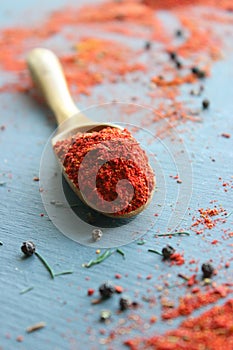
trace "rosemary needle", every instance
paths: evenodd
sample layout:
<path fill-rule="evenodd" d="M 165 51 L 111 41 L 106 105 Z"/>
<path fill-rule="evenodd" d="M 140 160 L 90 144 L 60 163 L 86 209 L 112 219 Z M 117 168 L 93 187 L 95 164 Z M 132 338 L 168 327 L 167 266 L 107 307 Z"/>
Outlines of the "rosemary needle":
<path fill-rule="evenodd" d="M 181 231 L 182 232 L 168 233 L 163 234 L 159 234 L 155 235 L 158 237 L 169 236 L 184 235 L 182 234 L 189 236 L 190 236 L 190 233 L 189 232 Z"/>
<path fill-rule="evenodd" d="M 35 252 L 35 255 L 40 259 L 43 264 L 47 269 L 50 274 L 51 278 L 54 279 L 54 273 L 52 269 L 48 263 L 40 254 L 41 253 Z"/>
<path fill-rule="evenodd" d="M 116 251 L 118 253 L 124 257 L 122 258 L 125 258 L 125 254 L 121 249 L 117 248 Z"/>
<path fill-rule="evenodd" d="M 62 275 L 71 274 L 74 272 L 72 271 L 62 271 L 60 272 L 52 274 L 54 275 L 54 277 Z"/>
<path fill-rule="evenodd" d="M 139 240 L 137 243 L 137 245 L 143 245 L 147 242 L 144 240 Z"/>
<path fill-rule="evenodd" d="M 156 250 L 152 249 L 148 249 L 148 252 L 152 252 L 159 255 L 163 256 L 163 254 Z"/>
<path fill-rule="evenodd" d="M 227 215 L 224 217 L 226 218 L 230 217 L 233 213 L 233 211 L 232 211 Z"/>

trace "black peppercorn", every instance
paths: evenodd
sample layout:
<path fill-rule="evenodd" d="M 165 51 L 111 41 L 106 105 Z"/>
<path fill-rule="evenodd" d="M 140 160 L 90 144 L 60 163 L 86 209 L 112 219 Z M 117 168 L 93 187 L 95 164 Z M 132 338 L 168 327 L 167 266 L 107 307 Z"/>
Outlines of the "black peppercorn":
<path fill-rule="evenodd" d="M 177 54 L 174 52 L 170 52 L 168 53 L 169 55 L 171 60 L 176 60 L 177 58 Z"/>
<path fill-rule="evenodd" d="M 202 102 L 202 108 L 204 109 L 208 109 L 210 103 L 208 99 L 204 99 Z"/>
<path fill-rule="evenodd" d="M 119 306 L 121 311 L 127 310 L 131 305 L 131 300 L 127 297 L 123 297 L 121 298 L 120 298 L 119 302 Z"/>
<path fill-rule="evenodd" d="M 131 304 L 131 307 L 136 308 L 140 307 L 139 306 L 139 303 L 137 301 L 133 301 Z"/>
<path fill-rule="evenodd" d="M 27 241 L 23 242 L 23 243 L 21 247 L 22 252 L 27 256 L 32 256 L 35 252 L 36 248 L 35 244 L 31 241 Z"/>
<path fill-rule="evenodd" d="M 99 292 L 101 296 L 101 297 L 105 299 L 110 297 L 114 294 L 115 290 L 114 286 L 109 282 L 106 282 L 99 287 Z"/>
<path fill-rule="evenodd" d="M 209 263 L 204 263 L 201 268 L 203 273 L 203 278 L 209 278 L 213 275 L 214 271 L 214 270 L 213 266 Z"/>
<path fill-rule="evenodd" d="M 206 77 L 206 75 L 205 71 L 202 70 L 197 67 L 196 68 L 195 66 L 191 68 L 192 73 L 196 75 L 199 79 L 202 79 Z"/>
<path fill-rule="evenodd" d="M 162 254 L 164 259 L 166 260 L 170 258 L 171 256 L 171 255 L 175 253 L 175 249 L 169 245 L 168 245 L 162 249 Z"/>
<path fill-rule="evenodd" d="M 181 29 L 177 29 L 175 33 L 175 34 L 177 37 L 181 37 L 183 34 L 183 33 Z"/>
<path fill-rule="evenodd" d="M 177 69 L 181 69 L 182 67 L 182 63 L 180 61 L 176 60 L 175 63 Z"/>
<path fill-rule="evenodd" d="M 144 49 L 146 50 L 150 50 L 151 48 L 151 43 L 152 42 L 149 41 L 145 42 Z"/>

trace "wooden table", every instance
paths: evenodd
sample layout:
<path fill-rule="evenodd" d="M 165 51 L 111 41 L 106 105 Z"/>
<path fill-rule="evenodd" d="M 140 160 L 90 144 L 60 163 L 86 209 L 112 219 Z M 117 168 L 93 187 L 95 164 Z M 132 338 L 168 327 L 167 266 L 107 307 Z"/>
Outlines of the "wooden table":
<path fill-rule="evenodd" d="M 42 153 L 50 136 L 56 127 L 50 111 L 27 94 L 15 91 L 3 91 L 0 95 L 0 152 L 0 239 L 3 244 L 0 248 L 1 269 L 0 278 L 1 311 L 0 324 L 0 349 L 8 350 L 15 349 L 102 349 L 109 335 L 115 330 L 119 333 L 105 348 L 122 349 L 124 340 L 137 335 L 149 335 L 175 328 L 181 322 L 182 318 L 167 322 L 161 320 L 161 297 L 167 294 L 177 305 L 179 297 L 187 293 L 187 286 L 174 286 L 184 282 L 177 274 L 191 276 L 194 272 L 201 281 L 201 264 L 211 258 L 219 273 L 214 279 L 218 285 L 232 280 L 233 263 L 227 270 L 223 265 L 232 258 L 232 238 L 225 239 L 232 228 L 232 195 L 233 175 L 232 171 L 233 153 L 232 137 L 228 138 L 221 134 L 232 134 L 233 58 L 232 50 L 227 50 L 223 58 L 211 67 L 212 74 L 204 81 L 205 89 L 203 95 L 194 98 L 190 96 L 190 85 L 182 88 L 182 99 L 199 111 L 200 122 L 189 121 L 179 124 L 174 132 L 176 142 L 170 142 L 169 136 L 159 139 L 155 136 L 156 123 L 143 127 L 144 116 L 151 112 L 148 108 L 154 108 L 154 103 L 147 94 L 150 77 L 149 72 L 143 74 L 140 81 L 127 79 L 116 84 L 106 83 L 92 88 L 90 96 L 74 95 L 80 107 L 87 108 L 102 102 L 120 101 L 132 104 L 132 97 L 138 96 L 137 103 L 147 107 L 136 107 L 137 121 L 129 113 L 121 123 L 131 123 L 142 128 L 137 135 L 152 156 L 158 174 L 158 191 L 154 198 L 154 206 L 131 222 L 118 227 L 111 220 L 100 218 L 96 225 L 84 223 L 89 212 L 79 203 L 76 209 L 77 223 L 77 237 L 67 232 L 62 233 L 54 224 L 66 209 L 47 202 L 44 207 L 42 200 L 53 199 L 55 193 L 44 181 L 44 173 L 40 162 L 43 157 Z M 67 1 L 57 0 L 50 3 L 43 1 L 22 1 L 1 3 L 1 30 L 18 24 L 31 27 L 41 22 L 52 12 L 67 4 L 81 7 L 86 1 Z M 91 301 L 98 297 L 98 286 L 108 280 L 124 288 L 124 293 L 140 304 L 138 308 L 118 314 L 120 294 L 97 305 L 92 305 Z M 228 214 L 225 223 L 218 222 L 214 228 L 198 235 L 189 228 L 196 221 L 192 217 L 200 218 L 198 208 L 211 208 L 215 206 L 224 208 Z M 36 256 L 26 259 L 21 256 L 21 242 L 31 239 L 36 245 L 38 252 L 43 255 L 56 272 L 72 270 L 72 274 L 51 278 L 48 272 Z M 184 252 L 185 264 L 181 266 L 172 266 L 163 262 L 160 256 L 147 252 L 150 248 L 160 250 L 167 244 L 173 245 L 180 253 Z M 117 252 L 100 264 L 87 269 L 82 265 L 96 256 L 96 249 L 101 248 L 101 254 L 108 248 L 114 250 L 115 242 L 121 245 L 124 256 Z M 90 243 L 91 231 L 99 225 L 106 237 L 114 232 L 121 237 L 119 242 L 113 238 Z M 160 237 L 155 238 L 156 234 L 166 233 L 169 229 L 190 231 L 190 236 Z M 25 328 L 42 321 L 46 323 L 46 327 L 29 335 Z M 112 313 L 111 321 L 106 323 L 99 321 L 101 309 L 109 309 Z M 2 85 L 14 79 L 14 72 L 6 72 L 3 66 L 1 78 Z M 142 47 L 145 39 L 125 38 L 126 42 L 136 48 Z M 59 32 L 51 46 L 55 51 L 60 52 Z M 210 99 L 210 107 L 205 110 L 200 109 L 203 97 Z M 76 201 L 64 183 L 68 202 Z M 41 170 L 42 184 L 33 180 Z M 97 119 L 102 117 L 92 109 L 88 113 Z M 182 183 L 177 183 L 176 174 L 177 165 Z M 117 114 L 112 114 L 108 120 L 118 121 Z M 87 296 L 88 289 L 95 289 L 92 297 Z M 155 324 L 149 322 L 154 315 L 158 318 Z M 165 23 L 170 19 L 163 13 Z M 46 213 L 49 207 L 54 213 Z M 44 193 L 38 190 L 45 186 Z M 148 84 L 144 88 L 141 80 Z M 143 237 L 145 244 L 139 245 Z M 88 36 L 92 31 L 87 27 Z M 45 40 L 44 45 L 48 47 L 49 43 Z M 193 258 L 196 263 L 189 265 Z M 178 142 L 181 136 L 183 144 Z M 97 1 L 87 1 L 92 4 Z"/>

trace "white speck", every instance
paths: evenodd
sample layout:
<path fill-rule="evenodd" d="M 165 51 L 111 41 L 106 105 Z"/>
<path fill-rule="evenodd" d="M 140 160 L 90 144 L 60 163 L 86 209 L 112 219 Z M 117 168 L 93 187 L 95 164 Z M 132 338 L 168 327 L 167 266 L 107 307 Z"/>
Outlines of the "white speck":
<path fill-rule="evenodd" d="M 92 237 L 94 241 L 99 241 L 101 238 L 103 234 L 103 232 L 99 229 L 94 229 L 92 232 Z"/>

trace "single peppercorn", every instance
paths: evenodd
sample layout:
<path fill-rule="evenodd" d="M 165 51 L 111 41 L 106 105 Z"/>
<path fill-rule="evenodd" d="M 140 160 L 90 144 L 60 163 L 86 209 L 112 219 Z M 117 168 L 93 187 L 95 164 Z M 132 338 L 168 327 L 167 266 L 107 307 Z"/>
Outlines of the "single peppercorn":
<path fill-rule="evenodd" d="M 119 306 L 121 311 L 127 310 L 131 305 L 131 300 L 127 297 L 123 297 L 121 298 L 120 298 L 119 302 Z"/>
<path fill-rule="evenodd" d="M 183 36 L 183 33 L 181 29 L 177 29 L 175 32 L 175 34 L 178 38 L 179 37 Z"/>
<path fill-rule="evenodd" d="M 194 67 L 191 68 L 192 73 L 194 74 L 198 74 L 199 70 L 198 68 L 194 66 Z"/>
<path fill-rule="evenodd" d="M 177 58 L 177 54 L 174 52 L 172 51 L 168 53 L 170 57 L 171 60 L 176 60 Z"/>
<path fill-rule="evenodd" d="M 36 248 L 35 244 L 31 241 L 27 241 L 23 242 L 23 243 L 21 247 L 21 251 L 27 256 L 32 256 L 35 252 Z"/>
<path fill-rule="evenodd" d="M 203 278 L 209 278 L 213 275 L 214 271 L 214 270 L 213 266 L 209 263 L 203 263 L 201 268 L 203 273 Z"/>
<path fill-rule="evenodd" d="M 182 67 L 182 63 L 180 61 L 176 60 L 175 59 L 175 64 L 177 69 L 181 69 Z"/>
<path fill-rule="evenodd" d="M 109 282 L 106 282 L 102 284 L 99 288 L 99 292 L 102 298 L 106 299 L 111 297 L 114 294 L 115 290 L 114 286 Z"/>
<path fill-rule="evenodd" d="M 133 301 L 131 304 L 131 307 L 136 308 L 140 307 L 139 306 L 139 303 L 137 301 Z"/>
<path fill-rule="evenodd" d="M 206 75 L 205 71 L 202 70 L 197 67 L 196 68 L 195 66 L 191 68 L 192 73 L 196 75 L 199 79 L 202 79 L 206 77 Z"/>
<path fill-rule="evenodd" d="M 210 104 L 209 100 L 208 99 L 204 99 L 202 102 L 202 108 L 204 109 L 208 109 Z"/>
<path fill-rule="evenodd" d="M 150 41 L 146 41 L 144 47 L 145 50 L 150 50 L 151 48 L 151 42 Z"/>
<path fill-rule="evenodd" d="M 164 259 L 166 260 L 170 258 L 173 253 L 174 255 L 175 251 L 175 250 L 172 246 L 168 245 L 162 249 L 162 254 Z"/>

